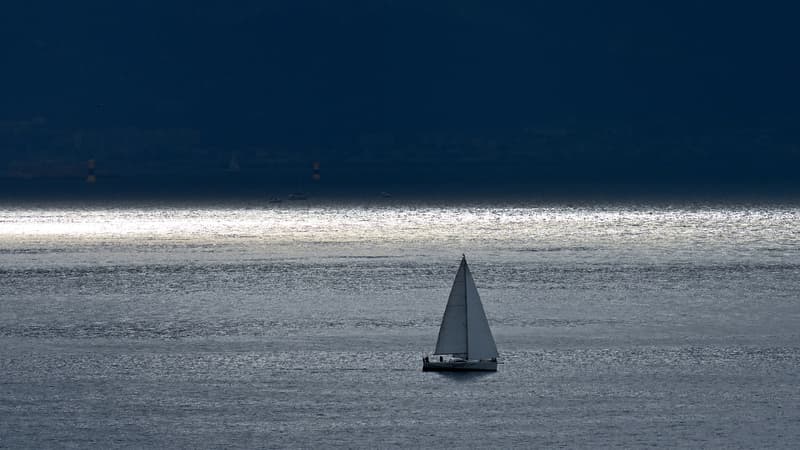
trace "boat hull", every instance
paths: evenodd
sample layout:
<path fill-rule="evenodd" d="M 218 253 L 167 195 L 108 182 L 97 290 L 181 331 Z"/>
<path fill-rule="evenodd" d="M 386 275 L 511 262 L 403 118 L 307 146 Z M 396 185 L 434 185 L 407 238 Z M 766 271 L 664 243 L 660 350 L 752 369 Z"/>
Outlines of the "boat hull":
<path fill-rule="evenodd" d="M 497 371 L 497 361 L 479 360 L 455 361 L 445 361 L 441 362 L 437 361 L 427 361 L 423 359 L 423 371 L 463 372 L 472 371 L 482 371 L 493 372 Z"/>

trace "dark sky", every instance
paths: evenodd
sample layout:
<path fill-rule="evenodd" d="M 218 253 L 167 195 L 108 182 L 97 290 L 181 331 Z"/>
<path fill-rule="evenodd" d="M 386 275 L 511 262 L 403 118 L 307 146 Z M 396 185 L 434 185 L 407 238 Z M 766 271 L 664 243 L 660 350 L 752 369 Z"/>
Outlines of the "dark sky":
<path fill-rule="evenodd" d="M 199 131 L 203 144 L 267 146 L 297 142 L 336 147 L 370 133 L 416 136 L 442 132 L 500 139 L 530 128 L 657 130 L 680 142 L 680 132 L 724 141 L 732 129 L 770 129 L 782 150 L 796 148 L 800 74 L 798 9 L 789 2 L 742 2 L 450 1 L 179 1 L 34 1 L 3 2 L 0 6 L 0 121 L 18 121 L 41 117 L 53 128 L 82 130 L 187 128 Z"/>

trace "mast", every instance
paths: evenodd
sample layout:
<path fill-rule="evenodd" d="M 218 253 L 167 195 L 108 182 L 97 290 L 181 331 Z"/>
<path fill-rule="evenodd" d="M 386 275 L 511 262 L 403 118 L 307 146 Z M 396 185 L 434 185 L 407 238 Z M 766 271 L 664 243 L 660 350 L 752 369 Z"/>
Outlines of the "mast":
<path fill-rule="evenodd" d="M 467 281 L 468 266 L 466 262 L 465 254 L 462 254 L 462 263 L 464 266 L 465 271 L 464 278 L 464 297 L 465 319 L 466 317 L 465 324 L 466 350 L 466 359 L 469 359 L 469 310 L 468 306 Z"/>

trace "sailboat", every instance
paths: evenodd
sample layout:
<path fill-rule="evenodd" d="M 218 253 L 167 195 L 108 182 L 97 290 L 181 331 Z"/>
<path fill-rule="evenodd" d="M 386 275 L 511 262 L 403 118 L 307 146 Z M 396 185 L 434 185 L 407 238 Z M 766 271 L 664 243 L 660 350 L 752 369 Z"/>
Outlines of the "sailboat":
<path fill-rule="evenodd" d="M 498 352 L 476 287 L 464 255 L 452 286 L 441 324 L 434 354 L 423 358 L 423 371 L 496 371 Z"/>

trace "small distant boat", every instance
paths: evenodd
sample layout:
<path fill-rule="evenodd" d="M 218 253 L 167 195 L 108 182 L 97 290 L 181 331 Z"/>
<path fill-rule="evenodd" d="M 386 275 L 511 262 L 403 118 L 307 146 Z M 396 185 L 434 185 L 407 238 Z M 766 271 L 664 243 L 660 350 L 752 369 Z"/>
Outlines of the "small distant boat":
<path fill-rule="evenodd" d="M 381 193 L 380 191 L 380 196 L 384 198 L 391 198 L 392 196 L 389 192 L 383 191 Z"/>
<path fill-rule="evenodd" d="M 496 371 L 498 352 L 475 284 L 464 256 L 462 256 L 461 263 L 452 286 L 440 328 L 434 354 L 423 358 L 423 371 Z"/>
<path fill-rule="evenodd" d="M 306 193 L 298 192 L 293 193 L 289 194 L 287 198 L 290 200 L 307 200 L 308 197 Z"/>
<path fill-rule="evenodd" d="M 275 196 L 271 197 L 270 197 L 268 201 L 270 203 L 281 203 L 282 201 L 283 200 L 279 197 Z"/>

